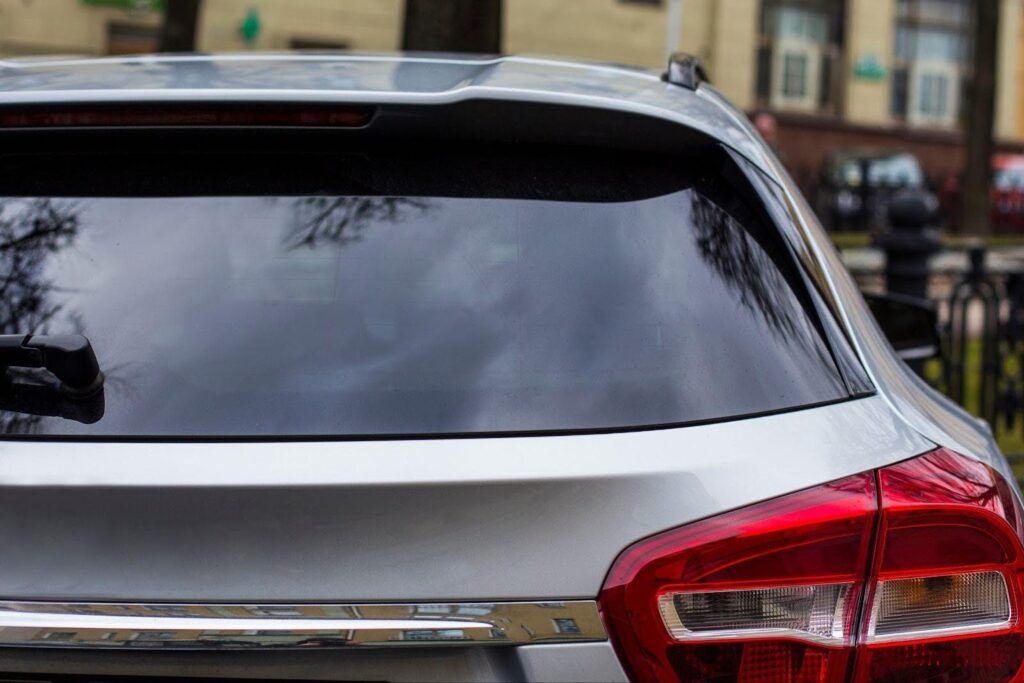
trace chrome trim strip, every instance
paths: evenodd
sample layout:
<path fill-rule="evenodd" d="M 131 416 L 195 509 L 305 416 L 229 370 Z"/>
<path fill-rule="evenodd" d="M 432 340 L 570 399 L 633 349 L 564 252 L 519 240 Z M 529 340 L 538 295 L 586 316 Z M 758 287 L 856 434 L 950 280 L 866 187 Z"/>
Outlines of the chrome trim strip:
<path fill-rule="evenodd" d="M 595 601 L 488 603 L 401 604 L 272 604 L 268 605 L 123 603 L 0 602 L 0 646 L 76 648 L 214 649 L 239 648 L 329 648 L 358 646 L 505 645 L 599 641 L 607 638 Z"/>

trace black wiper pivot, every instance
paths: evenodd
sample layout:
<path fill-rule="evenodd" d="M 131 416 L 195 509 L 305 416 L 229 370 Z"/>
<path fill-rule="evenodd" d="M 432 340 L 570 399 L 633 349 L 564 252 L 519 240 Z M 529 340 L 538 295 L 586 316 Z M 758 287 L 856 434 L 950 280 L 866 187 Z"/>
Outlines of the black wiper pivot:
<path fill-rule="evenodd" d="M 77 334 L 61 335 L 18 335 L 0 335 L 0 367 L 44 368 L 54 375 L 60 382 L 59 390 L 68 398 L 78 400 L 90 398 L 102 389 L 104 378 L 90 342 L 85 336 Z"/>

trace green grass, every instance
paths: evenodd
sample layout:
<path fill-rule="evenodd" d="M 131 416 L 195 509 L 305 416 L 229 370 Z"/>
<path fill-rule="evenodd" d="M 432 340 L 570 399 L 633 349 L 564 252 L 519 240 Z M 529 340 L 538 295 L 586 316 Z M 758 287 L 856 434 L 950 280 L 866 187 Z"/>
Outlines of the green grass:
<path fill-rule="evenodd" d="M 993 426 L 999 446 L 1009 459 L 1019 481 L 1024 489 L 1024 414 L 1021 414 L 1011 429 L 1002 420 Z M 981 368 L 981 340 L 970 340 L 968 344 L 965 373 L 964 402 L 966 409 L 976 416 L 980 413 L 979 401 Z M 1001 247 L 1024 246 L 1024 234 L 987 235 L 982 238 L 966 238 L 955 235 L 945 235 L 941 237 L 943 244 L 948 247 L 965 246 L 980 240 L 988 247 Z M 837 232 L 830 235 L 839 249 L 870 247 L 872 234 L 865 232 Z M 941 361 L 936 359 L 928 362 L 925 367 L 926 378 L 934 385 L 938 385 L 942 369 Z M 1019 368 L 1008 365 L 1001 370 L 1006 373 L 1017 373 Z"/>
<path fill-rule="evenodd" d="M 997 234 L 978 237 L 967 237 L 949 234 L 942 234 L 940 238 L 943 245 L 949 247 L 963 247 L 972 245 L 979 242 L 985 246 L 992 248 L 1015 247 L 1024 247 L 1024 234 Z M 874 235 L 869 232 L 835 232 L 829 234 L 838 249 L 863 248 L 870 246 Z"/>
<path fill-rule="evenodd" d="M 834 232 L 829 234 L 838 249 L 858 248 L 862 248 L 870 246 L 873 237 L 871 233 L 867 232 Z"/>
<path fill-rule="evenodd" d="M 1017 456 L 1007 456 L 1010 460 L 1013 471 L 1020 487 L 1024 488 L 1024 458 Z"/>
<path fill-rule="evenodd" d="M 951 247 L 957 247 L 970 246 L 979 243 L 979 242 L 985 246 L 998 248 L 1003 247 L 1015 247 L 1024 246 L 1024 234 L 994 234 L 977 237 L 969 237 L 957 235 L 943 234 L 940 238 L 944 246 Z"/>

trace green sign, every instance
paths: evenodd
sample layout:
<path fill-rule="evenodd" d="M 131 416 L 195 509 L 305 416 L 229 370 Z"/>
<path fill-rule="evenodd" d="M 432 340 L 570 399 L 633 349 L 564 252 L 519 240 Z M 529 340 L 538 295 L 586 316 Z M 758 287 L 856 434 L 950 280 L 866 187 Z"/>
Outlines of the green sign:
<path fill-rule="evenodd" d="M 81 0 L 82 4 L 96 6 L 114 7 L 119 9 L 141 11 L 151 10 L 162 11 L 164 8 L 165 0 Z"/>
<path fill-rule="evenodd" d="M 240 26 L 240 32 L 245 42 L 249 45 L 253 45 L 256 41 L 262 29 L 262 25 L 259 13 L 256 8 L 250 8 Z"/>
<path fill-rule="evenodd" d="M 887 71 L 875 54 L 870 53 L 860 57 L 855 63 L 853 69 L 853 75 L 860 79 L 876 81 L 882 80 L 887 76 Z"/>

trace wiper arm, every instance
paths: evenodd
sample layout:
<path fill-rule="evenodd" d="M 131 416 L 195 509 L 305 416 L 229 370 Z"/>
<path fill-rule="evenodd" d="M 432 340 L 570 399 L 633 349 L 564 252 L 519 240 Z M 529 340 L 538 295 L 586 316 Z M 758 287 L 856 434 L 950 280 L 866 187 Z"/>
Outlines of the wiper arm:
<path fill-rule="evenodd" d="M 96 395 L 103 387 L 104 378 L 89 340 L 84 335 L 0 335 L 0 367 L 45 368 L 60 381 L 59 391 L 66 399 L 84 400 Z"/>
<path fill-rule="evenodd" d="M 71 399 L 56 387 L 35 384 L 10 382 L 5 385 L 4 378 L 0 378 L 0 412 L 5 411 L 35 416 L 58 417 L 86 424 L 93 424 L 103 417 L 105 410 L 104 393 L 100 391 L 87 398 Z"/>

